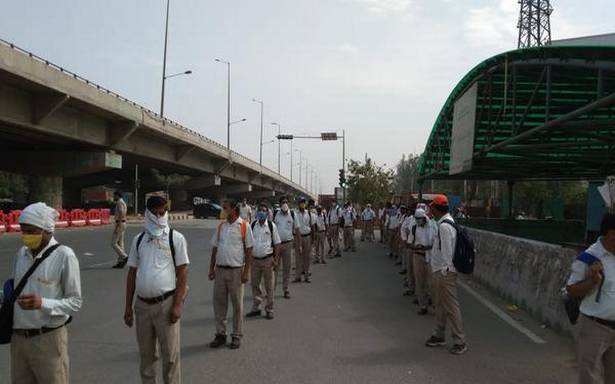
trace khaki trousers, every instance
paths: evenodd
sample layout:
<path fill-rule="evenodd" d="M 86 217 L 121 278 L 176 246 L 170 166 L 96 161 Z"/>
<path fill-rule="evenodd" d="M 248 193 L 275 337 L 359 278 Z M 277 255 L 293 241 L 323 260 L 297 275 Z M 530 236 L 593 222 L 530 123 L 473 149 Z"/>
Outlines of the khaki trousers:
<path fill-rule="evenodd" d="M 219 335 L 227 335 L 227 317 L 229 297 L 233 308 L 233 328 L 232 337 L 241 337 L 243 324 L 243 304 L 244 286 L 241 281 L 242 268 L 222 268 L 216 267 L 213 293 L 214 307 L 214 314 L 216 325 L 216 333 Z"/>
<path fill-rule="evenodd" d="M 600 324 L 582 315 L 580 319 L 580 331 L 578 339 L 578 348 L 579 384 L 606 384 L 615 383 L 615 330 Z"/>
<path fill-rule="evenodd" d="M 340 253 L 339 232 L 339 224 L 329 225 L 329 237 L 331 241 L 332 255 L 336 255 Z"/>
<path fill-rule="evenodd" d="M 399 247 L 399 230 L 397 229 L 389 229 L 387 230 L 388 242 L 390 251 L 393 255 L 394 256 L 398 256 L 399 252 L 398 245 Z"/>
<path fill-rule="evenodd" d="M 293 247 L 294 239 L 279 245 L 279 260 L 278 271 L 281 265 L 282 275 L 282 286 L 284 292 L 289 292 L 289 286 L 291 266 Z M 275 284 L 277 287 L 278 278 L 278 274 L 276 271 L 275 276 Z"/>
<path fill-rule="evenodd" d="M 431 280 L 431 267 L 426 261 L 426 257 L 424 252 L 411 251 L 410 252 L 412 258 L 413 272 L 415 287 L 415 293 L 421 307 L 425 309 L 428 305 Z"/>
<path fill-rule="evenodd" d="M 405 244 L 403 244 L 405 256 L 404 258 L 405 260 L 406 276 L 409 289 L 416 289 L 416 282 L 414 268 L 414 261 L 413 263 L 414 255 L 414 251 Z"/>
<path fill-rule="evenodd" d="M 274 298 L 274 282 L 273 257 L 268 257 L 265 259 L 254 258 L 253 261 L 251 271 L 251 283 L 253 298 L 253 310 L 260 310 L 261 304 L 266 301 L 265 308 L 266 312 L 271 313 L 273 312 Z M 264 297 L 261 287 L 261 282 L 263 282 L 266 297 Z"/>
<path fill-rule="evenodd" d="M 447 272 L 445 276 L 441 271 L 432 273 L 432 280 L 434 297 L 435 315 L 435 323 L 434 336 L 444 338 L 447 324 L 448 322 L 451 327 L 451 331 L 453 338 L 455 344 L 465 344 L 465 339 L 460 308 L 457 296 L 457 274 L 452 272 Z"/>
<path fill-rule="evenodd" d="M 305 274 L 306 278 L 309 276 L 311 252 L 311 235 L 306 236 L 300 236 L 300 247 L 296 255 L 295 260 L 296 279 L 300 278 L 302 274 Z"/>
<path fill-rule="evenodd" d="M 375 240 L 374 231 L 374 224 L 373 220 L 368 220 L 370 221 L 363 221 L 363 227 L 361 237 L 362 242 L 363 240 L 370 241 L 370 242 Z"/>
<path fill-rule="evenodd" d="M 158 352 L 159 351 L 162 358 L 162 365 L 163 383 L 168 384 L 181 384 L 180 353 L 180 325 L 179 321 L 173 324 L 169 322 L 170 313 L 173 303 L 173 295 L 160 303 L 154 304 L 148 304 L 137 298 L 135 304 L 136 326 L 136 333 L 140 356 L 140 372 L 142 384 L 156 384 Z"/>
<path fill-rule="evenodd" d="M 67 327 L 62 327 L 56 330 L 37 336 L 26 338 L 14 333 L 10 344 L 11 362 L 11 380 L 12 384 L 65 384 L 69 383 L 69 364 Z"/>
<path fill-rule="evenodd" d="M 318 232 L 316 234 L 316 244 L 315 248 L 316 254 L 316 260 L 319 261 L 324 261 L 325 239 L 326 241 L 326 231 L 322 230 L 324 231 Z"/>
<path fill-rule="evenodd" d="M 125 222 L 121 223 L 116 223 L 112 237 L 112 246 L 114 250 L 118 256 L 118 261 L 124 261 L 128 256 L 125 251 L 125 234 L 127 226 Z"/>
<path fill-rule="evenodd" d="M 344 238 L 344 244 L 345 250 L 350 250 L 354 251 L 356 250 L 354 234 L 354 227 L 352 226 L 344 226 L 343 230 Z"/>

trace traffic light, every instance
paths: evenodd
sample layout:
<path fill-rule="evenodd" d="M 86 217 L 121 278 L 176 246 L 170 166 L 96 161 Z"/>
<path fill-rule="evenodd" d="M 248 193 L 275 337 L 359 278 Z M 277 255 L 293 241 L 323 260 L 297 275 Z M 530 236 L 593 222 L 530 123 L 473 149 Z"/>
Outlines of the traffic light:
<path fill-rule="evenodd" d="M 346 186 L 346 182 L 345 173 L 344 169 L 340 169 L 339 172 L 339 185 L 344 188 Z"/>

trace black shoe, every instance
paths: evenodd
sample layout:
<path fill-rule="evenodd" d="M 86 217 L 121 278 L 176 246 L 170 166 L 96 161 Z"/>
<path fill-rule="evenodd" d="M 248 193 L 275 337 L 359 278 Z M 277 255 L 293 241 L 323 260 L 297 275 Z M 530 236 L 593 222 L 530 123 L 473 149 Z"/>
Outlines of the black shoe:
<path fill-rule="evenodd" d="M 450 353 L 456 355 L 461 355 L 467 352 L 468 348 L 467 348 L 466 344 L 456 344 L 451 348 Z"/>
<path fill-rule="evenodd" d="M 274 319 L 274 315 L 273 312 L 267 312 L 265 318 L 269 320 L 270 320 Z"/>
<path fill-rule="evenodd" d="M 307 283 L 311 283 L 311 281 L 309 277 L 307 278 L 305 278 L 304 282 Z"/>
<path fill-rule="evenodd" d="M 407 270 L 405 269 L 399 272 L 400 275 L 404 275 L 407 274 Z"/>
<path fill-rule="evenodd" d="M 403 294 L 403 296 L 411 296 L 412 294 L 410 290 L 405 290 Z"/>
<path fill-rule="evenodd" d="M 289 291 L 285 291 L 284 294 L 284 298 L 286 299 L 290 299 L 291 297 L 290 293 Z"/>
<path fill-rule="evenodd" d="M 301 283 L 301 279 L 299 278 L 295 278 L 293 281 L 293 283 Z"/>
<path fill-rule="evenodd" d="M 416 298 L 413 300 L 413 304 L 418 305 L 419 303 L 418 298 Z"/>
<path fill-rule="evenodd" d="M 232 340 L 230 345 L 230 349 L 239 349 L 241 345 L 241 342 L 239 337 L 232 337 Z"/>
<path fill-rule="evenodd" d="M 129 258 L 126 258 L 121 261 L 119 261 L 111 268 L 116 269 L 123 269 L 127 263 L 128 259 Z"/>
<path fill-rule="evenodd" d="M 401 263 L 403 262 L 399 261 L 394 264 L 397 266 L 399 266 L 403 264 Z"/>
<path fill-rule="evenodd" d="M 226 344 L 227 342 L 227 336 L 225 335 L 217 334 L 214 339 L 209 345 L 210 348 L 218 348 Z"/>
<path fill-rule="evenodd" d="M 446 342 L 444 338 L 436 337 L 437 336 L 432 336 L 425 342 L 425 346 L 430 347 L 436 347 L 445 346 L 446 344 Z"/>
<path fill-rule="evenodd" d="M 247 319 L 248 318 L 257 317 L 260 317 L 262 314 L 261 310 L 253 310 L 246 314 Z"/>
<path fill-rule="evenodd" d="M 422 307 L 417 313 L 417 315 L 423 316 L 428 314 L 428 310 L 427 307 Z"/>
<path fill-rule="evenodd" d="M 342 257 L 341 253 L 338 252 L 335 256 L 337 258 L 341 258 Z"/>

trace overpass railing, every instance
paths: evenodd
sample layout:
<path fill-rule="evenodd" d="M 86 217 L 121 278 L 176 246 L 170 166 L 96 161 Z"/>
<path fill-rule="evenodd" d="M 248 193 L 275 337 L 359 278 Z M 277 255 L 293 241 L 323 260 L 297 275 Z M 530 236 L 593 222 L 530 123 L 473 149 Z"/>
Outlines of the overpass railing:
<path fill-rule="evenodd" d="M 206 142 L 226 151 L 227 147 L 209 138 L 198 132 L 188 128 L 174 121 L 161 116 L 157 113 L 129 99 L 87 79 L 50 61 L 35 54 L 12 43 L 0 38 L 0 44 L 1 44 L 28 56 L 33 59 L 44 64 L 49 67 L 75 79 L 104 93 L 116 98 L 133 106 L 148 114 L 154 116 L 165 123 L 167 123 Z M 231 151 L 232 157 L 243 159 L 248 162 L 258 165 L 255 161 L 237 152 Z M 276 175 L 291 185 L 295 183 L 280 174 Z M 263 167 L 272 173 L 276 174 L 273 170 Z"/>

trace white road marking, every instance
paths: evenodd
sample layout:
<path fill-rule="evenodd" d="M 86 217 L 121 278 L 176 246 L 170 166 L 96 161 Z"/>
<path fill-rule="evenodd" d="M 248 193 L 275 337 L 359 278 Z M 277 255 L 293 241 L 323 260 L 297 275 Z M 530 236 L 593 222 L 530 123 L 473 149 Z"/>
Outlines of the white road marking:
<path fill-rule="evenodd" d="M 103 266 L 115 264 L 116 260 L 110 260 L 110 261 L 99 263 L 94 264 L 86 266 L 85 268 L 94 268 Z"/>
<path fill-rule="evenodd" d="M 86 252 L 82 254 L 85 256 L 94 256 L 94 253 Z"/>
<path fill-rule="evenodd" d="M 472 288 L 463 282 L 458 281 L 460 286 L 467 292 L 471 295 L 495 314 L 499 317 L 505 322 L 526 336 L 532 341 L 537 344 L 546 344 L 546 341 L 527 328 L 522 325 L 501 309 L 494 304 L 489 301 Z"/>

